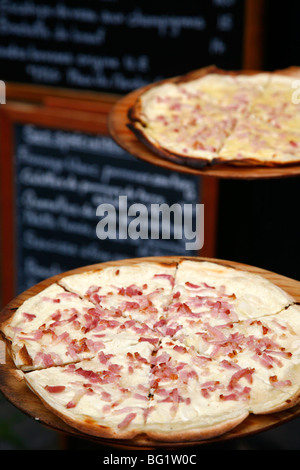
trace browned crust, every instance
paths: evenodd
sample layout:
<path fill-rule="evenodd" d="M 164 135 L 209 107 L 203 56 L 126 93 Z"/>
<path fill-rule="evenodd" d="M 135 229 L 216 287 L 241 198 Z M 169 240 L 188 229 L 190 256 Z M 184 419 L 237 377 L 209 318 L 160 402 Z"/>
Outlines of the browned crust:
<path fill-rule="evenodd" d="M 226 433 L 230 431 L 236 427 L 240 424 L 249 416 L 249 412 L 245 412 L 237 417 L 228 420 L 221 423 L 206 427 L 207 428 L 197 428 L 189 430 L 183 431 L 172 431 L 164 432 L 152 430 L 147 431 L 147 436 L 152 439 L 157 441 L 172 442 L 178 442 L 211 439 Z"/>
<path fill-rule="evenodd" d="M 0 323 L 0 330 L 7 339 L 11 339 L 11 338 L 8 334 L 7 329 L 10 325 L 11 321 L 11 316 L 7 318 L 7 319 Z M 14 313 L 13 311 L 12 314 Z"/>
<path fill-rule="evenodd" d="M 210 73 L 214 73 L 233 76 L 242 74 L 247 75 L 255 75 L 261 71 L 245 70 L 238 71 L 236 70 L 224 70 L 213 65 L 199 69 L 189 72 L 184 75 L 159 81 L 144 87 L 133 105 L 128 111 L 127 117 L 129 121 L 126 126 L 132 131 L 139 141 L 143 143 L 149 150 L 161 158 L 177 164 L 197 169 L 205 169 L 205 167 L 210 167 L 223 164 L 231 166 L 252 167 L 267 167 L 271 168 L 292 166 L 300 164 L 300 158 L 287 161 L 282 161 L 278 160 L 274 161 L 264 160 L 252 157 L 240 159 L 233 156 L 231 159 L 221 157 L 217 155 L 211 159 L 204 157 L 197 157 L 187 156 L 165 149 L 157 143 L 153 142 L 147 134 L 147 126 L 142 114 L 141 99 L 144 93 L 150 89 L 161 85 L 164 83 L 185 83 L 206 75 Z M 292 66 L 284 69 L 280 69 L 266 73 L 290 76 L 300 79 L 300 67 Z"/>
<path fill-rule="evenodd" d="M 256 414 L 262 415 L 266 415 L 283 411 L 285 411 L 299 404 L 300 400 L 300 387 L 295 394 L 285 401 L 279 405 L 265 412 L 261 412 Z"/>
<path fill-rule="evenodd" d="M 31 356 L 30 356 L 26 347 L 26 345 L 23 345 L 21 349 L 18 351 L 18 355 L 20 359 L 20 361 L 22 361 L 23 366 L 31 366 L 33 363 Z"/>

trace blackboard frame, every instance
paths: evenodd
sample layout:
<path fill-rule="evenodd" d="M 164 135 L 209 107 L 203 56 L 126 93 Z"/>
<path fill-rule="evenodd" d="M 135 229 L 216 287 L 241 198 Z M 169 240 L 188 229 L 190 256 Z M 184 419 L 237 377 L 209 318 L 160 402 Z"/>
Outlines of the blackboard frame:
<path fill-rule="evenodd" d="M 66 107 L 65 100 L 60 104 L 59 100 L 50 106 L 41 106 L 36 104 L 20 103 L 10 103 L 0 108 L 0 223 L 1 230 L 0 251 L 2 257 L 0 267 L 0 302 L 5 305 L 15 297 L 16 293 L 17 248 L 15 239 L 16 233 L 16 192 L 14 166 L 15 144 L 14 128 L 16 124 L 31 124 L 44 127 L 69 131 L 77 131 L 108 136 L 107 115 L 110 109 L 106 100 L 101 109 L 100 102 L 96 112 L 77 109 L 77 105 L 70 101 L 70 108 Z M 205 210 L 204 238 L 205 242 L 203 247 L 200 251 L 201 256 L 214 258 L 215 254 L 217 233 L 218 191 L 218 180 L 210 177 L 201 177 L 199 201 L 204 204 Z"/>

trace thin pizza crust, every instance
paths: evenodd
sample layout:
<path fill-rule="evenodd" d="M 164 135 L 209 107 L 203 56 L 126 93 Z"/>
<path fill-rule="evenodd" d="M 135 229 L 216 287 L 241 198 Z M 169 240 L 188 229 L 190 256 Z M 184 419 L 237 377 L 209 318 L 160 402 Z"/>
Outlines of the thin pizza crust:
<path fill-rule="evenodd" d="M 129 128 L 150 150 L 161 157 L 179 164 L 201 168 L 206 166 L 224 163 L 232 165 L 257 166 L 283 166 L 300 163 L 300 135 L 299 131 L 300 115 L 299 106 L 293 102 L 294 82 L 300 76 L 298 68 L 294 67 L 274 72 L 254 73 L 226 71 L 212 66 L 181 77 L 164 80 L 144 89 L 128 112 Z"/>
<path fill-rule="evenodd" d="M 132 439 L 143 434 L 154 441 L 180 442 L 213 438 L 229 431 L 244 421 L 249 415 L 272 413 L 290 408 L 298 404 L 300 389 L 300 308 L 291 296 L 262 276 L 214 262 L 183 259 L 177 263 L 139 263 L 105 268 L 67 276 L 22 304 L 16 312 L 0 326 L 11 346 L 17 371 L 22 369 L 26 383 L 48 409 L 79 431 L 98 437 L 117 439 Z"/>

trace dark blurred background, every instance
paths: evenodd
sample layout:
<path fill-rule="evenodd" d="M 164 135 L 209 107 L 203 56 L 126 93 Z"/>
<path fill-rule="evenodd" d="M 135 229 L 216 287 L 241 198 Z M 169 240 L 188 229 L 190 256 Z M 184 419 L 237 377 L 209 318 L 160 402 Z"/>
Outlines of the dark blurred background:
<path fill-rule="evenodd" d="M 300 281 L 299 214 L 299 177 L 257 181 L 221 181 L 220 188 L 220 218 L 218 236 L 218 256 L 262 267 L 296 279 Z M 263 69 L 268 70 L 274 70 L 300 64 L 299 46 L 300 42 L 299 18 L 300 10 L 300 4 L 296 1 L 287 1 L 284 5 L 277 2 L 267 1 L 264 24 Z"/>

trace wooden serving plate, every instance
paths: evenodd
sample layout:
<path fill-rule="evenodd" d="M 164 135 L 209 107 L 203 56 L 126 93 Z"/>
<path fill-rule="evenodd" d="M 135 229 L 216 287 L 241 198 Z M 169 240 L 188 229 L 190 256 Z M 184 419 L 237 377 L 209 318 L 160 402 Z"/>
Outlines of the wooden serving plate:
<path fill-rule="evenodd" d="M 155 449 L 177 449 L 183 447 L 201 446 L 214 443 L 222 443 L 266 431 L 300 416 L 300 404 L 286 411 L 264 415 L 251 415 L 242 423 L 232 430 L 216 438 L 207 440 L 171 443 L 157 442 L 141 436 L 131 440 L 116 440 L 99 438 L 82 433 L 71 427 L 43 406 L 39 399 L 28 387 L 17 370 L 9 354 L 8 346 L 4 338 L 0 338 L 0 390 L 9 402 L 27 415 L 53 430 L 72 437 L 84 439 L 101 444 L 117 448 L 142 450 Z M 87 270 L 108 266 L 116 266 L 124 264 L 132 264 L 145 261 L 176 262 L 182 257 L 148 257 L 108 262 L 82 267 L 47 279 L 25 291 L 10 302 L 0 313 L 0 323 L 10 317 L 23 302 L 66 275 L 83 272 Z M 244 270 L 261 275 L 283 289 L 294 298 L 296 302 L 300 302 L 300 282 L 266 270 L 240 263 L 214 259 L 192 257 L 191 260 L 205 260 Z"/>
<path fill-rule="evenodd" d="M 140 95 L 145 91 L 157 85 L 157 81 L 153 83 L 140 88 L 128 94 L 117 101 L 113 107 L 108 117 L 108 128 L 111 136 L 119 146 L 137 158 L 157 166 L 173 171 L 203 176 L 208 176 L 225 179 L 266 179 L 273 178 L 294 177 L 300 175 L 300 165 L 291 165 L 278 167 L 266 166 L 237 166 L 226 164 L 217 164 L 200 168 L 191 167 L 184 164 L 169 160 L 157 155 L 141 142 L 127 126 L 129 122 L 128 113 Z M 299 78 L 300 70 L 296 67 L 292 67 L 273 73 L 283 73 L 289 75 L 293 75 Z M 210 67 L 197 70 L 187 75 L 193 78 L 197 78 L 210 71 Z M 254 74 L 258 71 L 249 71 L 243 70 L 237 73 L 244 74 Z M 180 77 L 175 77 L 169 80 L 176 82 Z M 227 72 L 233 74 L 238 72 Z"/>

